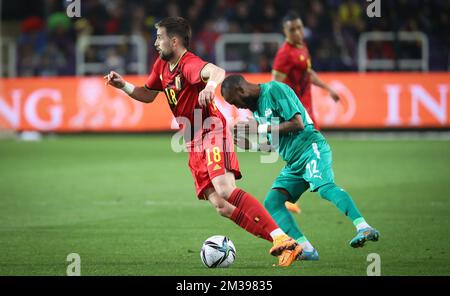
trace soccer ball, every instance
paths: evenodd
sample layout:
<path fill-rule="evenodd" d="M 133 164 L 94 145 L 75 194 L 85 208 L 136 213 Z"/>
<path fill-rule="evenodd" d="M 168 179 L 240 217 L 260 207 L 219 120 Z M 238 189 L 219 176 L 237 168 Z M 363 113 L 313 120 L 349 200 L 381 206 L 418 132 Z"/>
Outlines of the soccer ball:
<path fill-rule="evenodd" d="M 204 265 L 209 268 L 223 268 L 228 267 L 234 262 L 236 255 L 236 251 L 235 247 L 233 243 L 228 237 L 220 235 L 212 236 L 205 240 L 201 249 L 200 254 L 201 259 Z"/>

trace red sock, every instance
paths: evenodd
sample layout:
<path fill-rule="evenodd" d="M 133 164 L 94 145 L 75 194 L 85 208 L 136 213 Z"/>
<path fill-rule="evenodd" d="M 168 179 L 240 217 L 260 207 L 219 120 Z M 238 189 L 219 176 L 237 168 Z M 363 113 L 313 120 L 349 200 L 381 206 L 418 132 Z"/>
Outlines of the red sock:
<path fill-rule="evenodd" d="M 251 222 L 252 220 L 251 226 L 258 225 L 257 227 L 263 230 L 264 235 L 260 235 L 266 239 L 267 239 L 272 231 L 279 228 L 273 219 L 267 211 L 257 199 L 248 193 L 238 188 L 236 188 L 232 193 L 228 201 L 228 202 L 232 204 L 241 210 L 246 215 Z M 271 237 L 269 241 L 272 241 Z"/>
<path fill-rule="evenodd" d="M 240 209 L 236 207 L 232 214 L 233 215 L 229 218 L 242 228 L 256 236 L 267 240 L 271 243 L 273 241 L 269 233 L 266 232 L 264 228 L 262 228 L 260 224 L 256 223 L 251 219 Z"/>

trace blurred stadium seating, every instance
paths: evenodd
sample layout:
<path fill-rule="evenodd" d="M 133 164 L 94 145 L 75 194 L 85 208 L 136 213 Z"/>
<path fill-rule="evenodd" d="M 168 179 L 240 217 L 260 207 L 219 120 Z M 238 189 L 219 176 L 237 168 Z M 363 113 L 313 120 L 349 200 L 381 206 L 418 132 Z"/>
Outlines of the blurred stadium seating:
<path fill-rule="evenodd" d="M 369 18 L 366 14 L 367 0 L 353 0 L 276 1 L 272 0 L 257 1 L 193 0 L 182 1 L 142 0 L 81 0 L 81 18 L 70 18 L 64 13 L 69 2 L 61 0 L 2 1 L 3 74 L 10 76 L 49 76 L 98 74 L 106 69 L 116 69 L 131 74 L 145 73 L 148 68 L 140 69 L 134 64 L 145 61 L 148 66 L 155 59 L 156 51 L 148 50 L 144 60 L 139 56 L 137 44 L 125 43 L 105 45 L 91 45 L 86 37 L 108 35 L 142 36 L 148 48 L 153 48 L 154 23 L 163 17 L 179 15 L 187 18 L 193 26 L 193 39 L 192 50 L 206 60 L 216 62 L 215 42 L 225 33 L 281 33 L 280 20 L 287 11 L 294 10 L 300 14 L 305 24 L 306 39 L 313 56 L 313 67 L 318 71 L 358 71 L 358 42 L 362 33 L 375 31 L 390 32 L 411 31 L 424 33 L 429 49 L 425 70 L 436 71 L 449 71 L 449 61 L 450 35 L 448 34 L 450 9 L 450 2 L 442 0 L 427 1 L 415 0 L 382 1 L 380 18 Z M 380 67 L 376 70 L 402 70 L 395 61 L 403 59 L 419 59 L 423 41 L 402 42 L 396 38 L 391 41 L 373 41 L 367 48 L 366 56 L 370 59 L 390 59 L 395 62 L 390 67 Z M 237 70 L 244 72 L 269 72 L 277 44 L 258 45 L 253 43 L 249 46 L 238 46 L 226 54 L 238 56 L 244 63 Z M 77 45 L 85 62 L 100 65 L 77 71 Z M 16 46 L 11 49 L 14 59 L 8 58 L 8 46 Z M 14 63 L 8 67 L 7 62 Z"/>
<path fill-rule="evenodd" d="M 138 84 L 142 84 L 157 55 L 153 47 L 155 39 L 155 23 L 167 16 L 183 16 L 189 20 L 193 29 L 191 49 L 205 60 L 213 62 L 230 72 L 242 72 L 256 82 L 269 82 L 272 62 L 278 47 L 285 40 L 281 31 L 281 18 L 292 9 L 300 14 L 305 25 L 305 37 L 312 56 L 312 65 L 322 78 L 339 92 L 342 100 L 336 105 L 325 91 L 313 86 L 314 112 L 318 125 L 326 129 L 390 129 L 431 128 L 446 129 L 450 127 L 448 96 L 450 63 L 450 36 L 448 32 L 450 17 L 450 2 L 445 0 L 381 1 L 380 17 L 369 17 L 367 11 L 371 2 L 363 0 L 260 1 L 190 0 L 185 1 L 139 0 L 80 0 L 80 17 L 68 17 L 67 10 L 76 0 L 18 0 L 10 1 L 0 0 L 1 6 L 0 75 L 11 79 L 0 79 L 0 129 L 20 131 L 28 130 L 66 132 L 99 131 L 165 131 L 175 128 L 172 115 L 163 100 L 159 100 L 149 108 L 129 99 L 122 91 L 104 87 L 101 77 L 109 70 L 116 70 Z M 221 100 L 218 89 L 217 103 L 230 122 L 246 117 L 248 113 L 236 110 Z M 358 71 L 372 73 L 359 76 Z M 46 77 L 45 83 L 38 77 Z"/>

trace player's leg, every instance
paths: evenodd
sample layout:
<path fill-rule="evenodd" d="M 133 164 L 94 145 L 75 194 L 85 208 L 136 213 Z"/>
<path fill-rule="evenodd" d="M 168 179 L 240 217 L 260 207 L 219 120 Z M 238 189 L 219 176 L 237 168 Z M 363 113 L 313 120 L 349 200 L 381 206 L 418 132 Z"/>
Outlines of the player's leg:
<path fill-rule="evenodd" d="M 231 219 L 236 208 L 236 207 L 231 204 L 226 200 L 220 197 L 216 192 L 212 186 L 204 191 L 204 194 L 206 198 L 212 205 L 216 210 L 218 214 L 224 217 Z"/>
<path fill-rule="evenodd" d="M 299 238 L 304 235 L 299 228 L 294 218 L 290 212 L 285 208 L 284 203 L 289 200 L 289 195 L 285 189 L 279 188 L 272 188 L 268 193 L 264 201 L 264 206 L 268 211 L 276 222 L 284 232 L 290 236 L 295 239 Z"/>
<path fill-rule="evenodd" d="M 205 155 L 204 157 L 210 180 L 218 196 L 237 208 L 231 217 L 241 220 L 236 220 L 240 226 L 246 225 L 246 230 L 266 238 L 270 237 L 273 241 L 273 246 L 270 250 L 270 254 L 276 256 L 280 256 L 280 265 L 288 266 L 295 260 L 296 254 L 301 251 L 301 247 L 291 238 L 286 235 L 278 226 L 269 214 L 258 200 L 250 194 L 241 189 L 236 187 L 235 180 L 241 177 L 239 166 L 230 134 L 228 140 L 219 137 L 215 134 L 210 133 L 204 139 L 203 144 Z M 242 214 L 239 217 L 239 210 Z"/>
<path fill-rule="evenodd" d="M 335 204 L 338 209 L 351 220 L 356 228 L 357 234 L 349 243 L 353 248 L 359 247 L 363 247 L 366 241 L 378 241 L 379 237 L 379 232 L 368 224 L 359 211 L 351 196 L 343 189 L 339 187 L 334 183 L 330 183 L 320 187 L 318 190 L 321 197 Z"/>
<path fill-rule="evenodd" d="M 229 177 L 230 181 L 228 182 L 229 186 L 221 186 L 222 192 L 221 191 L 222 196 L 218 194 L 215 189 L 209 177 L 209 173 L 203 158 L 204 154 L 202 153 L 191 153 L 190 158 L 189 165 L 194 178 L 197 195 L 200 199 L 209 200 L 219 215 L 230 219 L 240 227 L 253 234 L 256 236 L 261 237 L 271 242 L 273 241 L 270 235 L 265 229 L 263 229 L 261 224 L 254 223 L 252 219 L 241 210 L 230 203 L 225 198 L 221 197 L 227 194 L 226 188 L 229 188 L 227 192 L 232 192 L 233 188 L 235 188 L 234 176 Z"/>
<path fill-rule="evenodd" d="M 300 229 L 292 214 L 288 211 L 284 205 L 287 200 L 294 203 L 300 198 L 301 194 L 309 188 L 309 184 L 303 180 L 300 176 L 296 175 L 295 172 L 291 172 L 289 167 L 285 167 L 273 184 L 264 201 L 264 205 L 276 222 L 288 235 L 296 240 L 301 246 L 303 250 L 301 255 L 298 258 L 302 260 L 319 260 L 319 255 L 315 249 Z"/>
<path fill-rule="evenodd" d="M 267 211 L 264 208 L 258 200 L 250 194 L 241 189 L 236 187 L 235 182 L 235 174 L 226 170 L 225 174 L 216 176 L 212 180 L 215 191 L 219 197 L 225 200 L 232 205 L 236 207 L 237 211 L 241 211 L 243 215 L 247 216 L 251 223 L 250 225 L 256 229 L 263 229 L 266 234 L 261 237 L 267 237 L 267 235 L 273 239 L 281 235 L 285 234 L 278 226 Z"/>
<path fill-rule="evenodd" d="M 223 198 L 217 193 L 213 187 L 206 189 L 205 191 L 205 195 L 217 211 L 219 215 L 223 216 L 230 219 L 240 227 L 244 229 L 255 236 L 260 237 L 269 241 L 269 242 L 273 242 L 272 238 L 268 232 L 259 224 L 253 222 L 251 218 L 247 215 L 240 209 L 236 207 Z"/>
<path fill-rule="evenodd" d="M 337 186 L 334 182 L 334 175 L 332 167 L 332 153 L 330 148 L 326 141 L 314 143 L 309 151 L 305 154 L 308 158 L 304 177 L 309 183 L 311 187 L 311 191 L 318 191 L 321 197 L 331 202 L 346 216 L 352 221 L 357 231 L 357 236 L 349 242 L 352 247 L 362 247 L 367 240 L 377 241 L 379 236 L 379 232 L 370 226 L 363 217 L 358 209 L 351 196 L 343 189 Z"/>
<path fill-rule="evenodd" d="M 301 247 L 293 239 L 283 232 L 258 200 L 250 194 L 235 186 L 234 173 L 227 172 L 223 175 L 215 176 L 212 180 L 214 187 L 218 197 L 225 200 L 236 208 L 232 215 L 232 218 L 241 216 L 240 220 L 236 221 L 241 227 L 254 234 L 265 238 L 270 237 L 273 241 L 273 246 L 270 250 L 270 255 L 279 256 L 279 266 L 289 266 L 301 251 Z"/>
<path fill-rule="evenodd" d="M 207 164 L 205 161 L 205 152 L 197 152 L 191 151 L 189 155 L 189 166 L 193 177 L 197 195 L 200 200 L 209 200 L 219 214 L 230 219 L 238 225 L 253 234 L 261 237 L 269 241 L 272 241 L 271 235 L 264 230 L 261 224 L 253 223 L 253 220 L 240 209 L 237 208 L 222 197 L 225 194 L 229 194 L 226 190 L 228 187 L 228 192 L 232 192 L 233 188 L 235 188 L 234 176 L 229 177 L 229 181 L 225 182 L 229 186 L 221 186 L 222 191 L 220 196 L 215 190 L 209 175 Z"/>

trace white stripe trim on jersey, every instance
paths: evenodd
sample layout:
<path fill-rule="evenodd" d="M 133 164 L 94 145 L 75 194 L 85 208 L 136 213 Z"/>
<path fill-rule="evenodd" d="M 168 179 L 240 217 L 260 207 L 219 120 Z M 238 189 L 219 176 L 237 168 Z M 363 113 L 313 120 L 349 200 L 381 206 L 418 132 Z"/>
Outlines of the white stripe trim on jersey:
<path fill-rule="evenodd" d="M 318 149 L 317 143 L 312 143 L 312 147 L 314 152 L 315 153 L 317 158 L 320 159 L 320 153 Z"/>

